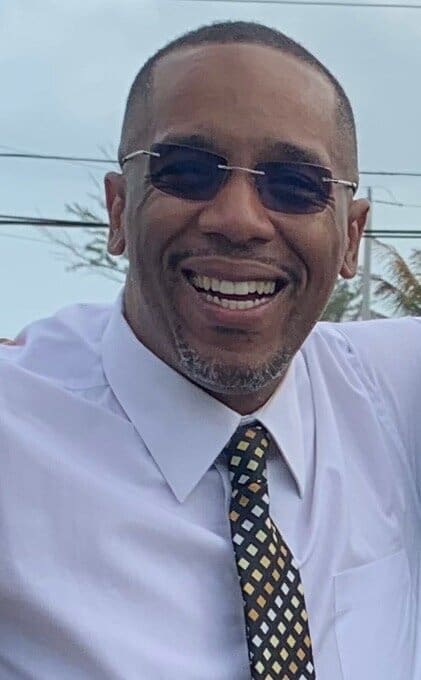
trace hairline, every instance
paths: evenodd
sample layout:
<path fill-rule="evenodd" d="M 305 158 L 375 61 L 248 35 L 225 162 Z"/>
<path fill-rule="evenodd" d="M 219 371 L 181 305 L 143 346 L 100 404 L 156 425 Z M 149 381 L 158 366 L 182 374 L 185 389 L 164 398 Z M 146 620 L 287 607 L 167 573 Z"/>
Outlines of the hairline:
<path fill-rule="evenodd" d="M 324 76 L 334 90 L 336 103 L 336 110 L 337 136 L 341 140 L 341 128 L 346 127 L 345 135 L 349 138 L 345 146 L 349 147 L 349 157 L 348 161 L 341 160 L 348 169 L 349 178 L 358 182 L 358 156 L 354 117 L 351 105 L 347 96 L 339 82 L 319 60 L 299 44 L 285 36 L 292 46 L 276 44 L 253 38 L 238 40 L 224 36 L 219 40 L 214 38 L 189 42 L 189 36 L 198 33 L 203 29 L 198 29 L 171 42 L 152 55 L 139 71 L 132 84 L 127 100 L 118 155 L 120 165 L 125 155 L 130 152 L 129 132 L 133 110 L 141 106 L 145 115 L 142 134 L 146 137 L 151 127 L 151 122 L 155 71 L 157 66 L 165 57 L 177 52 L 198 47 L 233 44 L 255 45 L 275 49 L 300 61 Z M 273 30 L 263 25 L 259 25 L 264 29 Z M 246 23 L 251 26 L 250 22 L 231 22 L 234 23 Z M 274 31 L 282 38 L 284 34 Z M 224 22 L 224 26 L 229 25 L 230 22 Z M 298 51 L 293 50 L 296 46 Z"/>

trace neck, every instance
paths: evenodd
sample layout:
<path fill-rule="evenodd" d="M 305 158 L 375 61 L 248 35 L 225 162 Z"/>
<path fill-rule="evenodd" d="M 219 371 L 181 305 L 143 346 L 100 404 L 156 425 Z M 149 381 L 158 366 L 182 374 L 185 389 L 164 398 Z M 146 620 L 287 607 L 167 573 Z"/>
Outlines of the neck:
<path fill-rule="evenodd" d="M 137 339 L 155 355 L 184 377 L 232 410 L 242 415 L 248 415 L 256 411 L 268 401 L 282 381 L 287 371 L 289 364 L 285 368 L 281 376 L 270 382 L 258 391 L 246 393 L 231 393 L 219 392 L 195 381 L 182 371 L 175 358 L 168 350 L 171 345 L 170 341 L 165 338 L 157 344 L 145 331 L 148 327 L 149 323 L 142 323 L 135 311 L 140 308 L 136 300 L 131 299 L 133 292 L 126 286 L 123 298 L 123 314 Z"/>
<path fill-rule="evenodd" d="M 243 416 L 248 415 L 254 412 L 264 405 L 272 396 L 284 378 L 285 374 L 273 382 L 256 392 L 245 394 L 223 394 L 209 390 L 204 388 L 206 392 L 229 408 Z"/>

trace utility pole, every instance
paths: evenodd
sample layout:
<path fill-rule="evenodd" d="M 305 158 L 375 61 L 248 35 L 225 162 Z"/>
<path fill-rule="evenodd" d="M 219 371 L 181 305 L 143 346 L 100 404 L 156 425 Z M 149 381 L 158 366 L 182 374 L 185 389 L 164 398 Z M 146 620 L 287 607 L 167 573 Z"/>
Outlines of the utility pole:
<path fill-rule="evenodd" d="M 372 242 L 372 236 L 365 236 L 364 241 L 364 259 L 363 266 L 362 289 L 362 319 L 366 320 L 371 318 L 370 310 L 370 297 L 371 275 L 371 264 Z M 368 216 L 366 228 L 371 231 L 372 227 L 372 186 L 368 187 L 367 197 L 370 203 L 370 210 Z"/>

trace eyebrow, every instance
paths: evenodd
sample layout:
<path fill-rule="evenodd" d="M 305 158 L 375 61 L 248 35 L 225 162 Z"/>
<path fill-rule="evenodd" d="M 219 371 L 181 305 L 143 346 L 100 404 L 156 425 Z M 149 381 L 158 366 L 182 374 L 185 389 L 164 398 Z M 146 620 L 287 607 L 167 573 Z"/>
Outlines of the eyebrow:
<path fill-rule="evenodd" d="M 275 140 L 266 136 L 261 143 L 262 152 L 258 154 L 261 159 L 266 161 L 275 160 L 289 162 L 296 162 L 307 163 L 322 166 L 326 166 L 326 158 L 324 158 L 315 150 L 289 142 Z M 194 133 L 190 134 L 176 133 L 169 133 L 158 141 L 162 143 L 177 144 L 195 147 L 226 157 L 227 155 L 223 148 L 216 141 L 215 135 Z"/>
<path fill-rule="evenodd" d="M 195 147 L 215 153 L 224 156 L 222 148 L 218 145 L 214 136 L 195 133 L 191 134 L 173 133 L 169 133 L 159 140 L 159 143 L 177 144 Z"/>
<path fill-rule="evenodd" d="M 270 139 L 266 139 L 263 145 L 267 153 L 272 159 L 293 162 L 309 163 L 322 166 L 326 166 L 326 159 L 321 156 L 318 152 L 312 149 L 289 142 L 279 141 L 274 142 Z"/>

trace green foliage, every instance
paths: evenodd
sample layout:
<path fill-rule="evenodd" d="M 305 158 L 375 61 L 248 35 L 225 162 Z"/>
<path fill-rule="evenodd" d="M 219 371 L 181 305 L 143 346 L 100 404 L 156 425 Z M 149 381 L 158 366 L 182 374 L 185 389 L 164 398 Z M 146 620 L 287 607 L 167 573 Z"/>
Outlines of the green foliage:
<path fill-rule="evenodd" d="M 387 305 L 391 310 L 393 316 L 421 316 L 421 250 L 414 250 L 406 262 L 394 247 L 376 240 L 374 244 L 377 255 L 380 259 L 388 276 L 385 279 L 377 275 L 372 275 L 372 281 L 378 284 L 374 287 L 374 293 L 377 298 L 385 301 Z"/>
<path fill-rule="evenodd" d="M 359 271 L 356 277 L 351 280 L 338 279 L 330 298 L 320 320 L 337 322 L 349 320 L 355 320 L 360 317 L 362 304 L 362 273 Z"/>
<path fill-rule="evenodd" d="M 110 255 L 107 250 L 108 231 L 104 228 L 84 227 L 77 230 L 77 237 L 64 228 L 59 230 L 61 234 L 57 235 L 57 230 L 50 230 L 44 227 L 40 231 L 52 242 L 60 247 L 60 251 L 55 253 L 60 259 L 67 261 L 66 271 L 83 271 L 87 273 L 100 274 L 112 280 L 123 283 L 128 269 L 128 262 L 125 256 L 116 258 Z M 104 221 L 104 215 L 100 216 L 76 203 L 66 205 L 66 211 L 81 221 L 95 223 Z M 94 197 L 104 212 L 106 207 L 101 199 Z"/>

